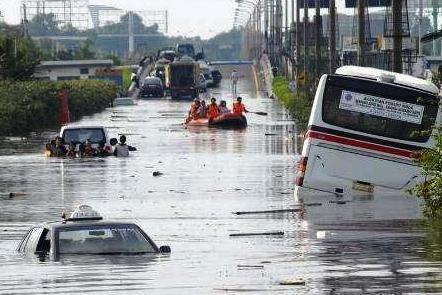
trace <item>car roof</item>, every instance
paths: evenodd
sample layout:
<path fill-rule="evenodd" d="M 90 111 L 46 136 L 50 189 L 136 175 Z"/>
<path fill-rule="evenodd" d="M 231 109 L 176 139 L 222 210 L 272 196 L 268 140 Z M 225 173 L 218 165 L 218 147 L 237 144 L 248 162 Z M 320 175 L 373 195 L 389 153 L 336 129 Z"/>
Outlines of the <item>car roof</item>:
<path fill-rule="evenodd" d="M 132 225 L 136 225 L 135 223 L 131 222 L 110 221 L 94 220 L 83 220 L 79 221 L 56 221 L 44 223 L 39 225 L 39 227 L 42 227 L 54 230 L 57 229 L 68 228 L 79 227 L 95 226 L 99 226 Z"/>
<path fill-rule="evenodd" d="M 67 125 L 62 127 L 62 130 L 71 129 L 106 129 L 106 127 L 101 125 L 94 125 Z"/>

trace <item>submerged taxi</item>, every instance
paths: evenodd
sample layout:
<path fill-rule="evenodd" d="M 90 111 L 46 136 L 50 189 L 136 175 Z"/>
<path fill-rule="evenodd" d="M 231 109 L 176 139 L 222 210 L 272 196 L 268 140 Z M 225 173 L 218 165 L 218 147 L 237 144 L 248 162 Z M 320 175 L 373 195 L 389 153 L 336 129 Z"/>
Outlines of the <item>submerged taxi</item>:
<path fill-rule="evenodd" d="M 169 246 L 164 246 L 158 247 L 148 235 L 139 227 L 135 224 L 130 222 L 104 221 L 101 215 L 91 207 L 87 205 L 80 205 L 71 215 L 69 218 L 65 218 L 61 221 L 46 223 L 32 227 L 24 236 L 18 246 L 17 251 L 21 253 L 43 255 L 48 255 L 52 258 L 57 259 L 64 255 L 79 254 L 94 254 L 98 255 L 127 254 L 142 254 L 151 253 L 155 254 L 170 253 L 171 251 Z"/>

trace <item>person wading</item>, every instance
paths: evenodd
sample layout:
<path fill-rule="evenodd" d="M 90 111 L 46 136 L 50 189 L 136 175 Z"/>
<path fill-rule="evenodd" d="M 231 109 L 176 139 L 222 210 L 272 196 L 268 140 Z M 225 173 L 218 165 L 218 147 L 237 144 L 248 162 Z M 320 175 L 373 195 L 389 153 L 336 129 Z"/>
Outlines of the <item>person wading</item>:
<path fill-rule="evenodd" d="M 116 146 L 114 150 L 114 156 L 119 157 L 128 157 L 129 155 L 129 151 L 134 151 L 138 150 L 134 147 L 130 146 L 126 144 L 126 137 L 125 135 L 121 135 L 120 138 L 120 143 L 117 145 Z"/>
<path fill-rule="evenodd" d="M 235 70 L 233 70 L 231 75 L 232 91 L 234 94 L 235 96 L 237 92 L 237 84 L 239 80 L 239 75 L 237 71 Z"/>

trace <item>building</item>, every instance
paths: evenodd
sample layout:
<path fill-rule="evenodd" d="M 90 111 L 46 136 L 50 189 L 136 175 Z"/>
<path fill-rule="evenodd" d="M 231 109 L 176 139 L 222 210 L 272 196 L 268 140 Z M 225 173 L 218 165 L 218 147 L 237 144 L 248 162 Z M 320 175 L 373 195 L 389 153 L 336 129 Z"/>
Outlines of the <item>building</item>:
<path fill-rule="evenodd" d="M 113 65 L 113 60 L 67 60 L 65 61 L 42 61 L 39 66 L 38 66 L 34 75 L 35 79 L 56 81 L 65 80 L 91 79 L 98 78 L 97 73 L 101 72 L 105 69 L 110 69 Z"/>

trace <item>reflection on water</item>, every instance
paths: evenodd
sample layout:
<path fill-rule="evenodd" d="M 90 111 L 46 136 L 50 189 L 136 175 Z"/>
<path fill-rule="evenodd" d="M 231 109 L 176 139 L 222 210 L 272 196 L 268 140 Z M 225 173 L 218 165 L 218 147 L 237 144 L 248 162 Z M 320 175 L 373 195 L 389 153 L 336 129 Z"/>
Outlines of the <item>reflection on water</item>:
<path fill-rule="evenodd" d="M 128 143 L 139 148 L 130 158 L 84 159 L 45 159 L 41 153 L 42 138 L 31 139 L 38 143 L 22 149 L 0 146 L 0 204 L 0 293 L 11 294 L 65 293 L 81 292 L 112 294 L 188 294 L 237 293 L 247 290 L 251 293 L 305 294 L 406 293 L 440 292 L 440 242 L 435 233 L 418 225 L 419 205 L 414 198 L 392 197 L 354 198 L 342 205 L 328 202 L 335 199 L 324 197 L 310 202 L 321 202 L 323 206 L 307 207 L 305 212 L 277 214 L 235 215 L 231 212 L 295 208 L 299 205 L 293 197 L 293 183 L 296 158 L 295 151 L 299 151 L 301 143 L 295 127 L 277 102 L 263 98 L 256 99 L 252 92 L 254 80 L 241 81 L 241 91 L 246 93 L 245 102 L 249 109 L 268 112 L 268 116 L 248 115 L 249 126 L 246 130 L 186 129 L 181 125 L 189 103 L 164 100 L 141 100 L 138 106 L 115 108 L 85 119 L 83 123 L 108 125 L 112 137 L 122 133 L 128 135 Z M 21 256 L 14 251 L 21 236 L 32 224 L 59 219 L 63 211 L 71 211 L 74 206 L 85 202 L 100 211 L 105 218 L 136 221 L 158 245 L 169 244 L 173 250 L 170 256 L 71 256 L 55 261 Z M 268 231 L 284 231 L 284 236 L 229 237 L 233 233 L 259 233 Z M 298 278 L 305 280 L 305 286 L 280 286 L 280 282 Z M 228 85 L 224 84 L 218 95 L 228 97 Z M 25 194 L 9 199 L 8 192 L 21 192 Z M 161 177 L 153 177 L 153 171 L 163 172 Z"/>

